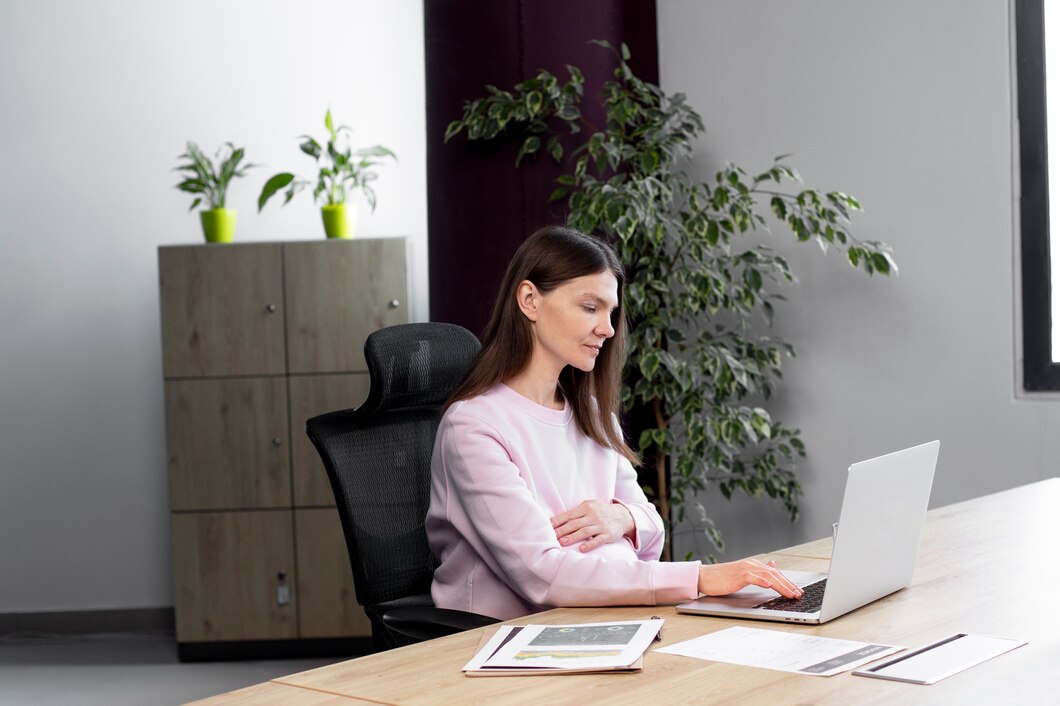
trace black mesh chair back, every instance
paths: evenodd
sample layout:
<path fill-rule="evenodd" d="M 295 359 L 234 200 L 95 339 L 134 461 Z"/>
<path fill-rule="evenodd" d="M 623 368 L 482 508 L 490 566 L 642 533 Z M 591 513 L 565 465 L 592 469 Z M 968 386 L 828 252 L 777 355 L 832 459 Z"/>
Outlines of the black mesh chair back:
<path fill-rule="evenodd" d="M 393 647 L 393 640 L 382 634 L 382 615 L 392 608 L 407 606 L 430 606 L 430 586 L 437 561 L 429 549 L 424 524 L 429 501 L 431 455 L 442 407 L 466 374 L 480 346 L 476 337 L 464 328 L 450 324 L 430 323 L 387 327 L 372 333 L 364 344 L 370 379 L 368 399 L 358 408 L 324 414 L 307 420 L 307 433 L 320 454 L 334 492 L 351 561 L 357 599 L 371 619 L 377 647 Z"/>

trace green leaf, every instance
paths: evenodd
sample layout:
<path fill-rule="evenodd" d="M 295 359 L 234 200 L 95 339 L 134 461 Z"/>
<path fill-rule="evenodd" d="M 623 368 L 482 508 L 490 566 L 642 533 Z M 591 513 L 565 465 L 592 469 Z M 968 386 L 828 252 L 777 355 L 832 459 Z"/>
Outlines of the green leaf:
<path fill-rule="evenodd" d="M 563 148 L 554 134 L 548 141 L 548 150 L 554 161 L 559 162 L 561 161 L 563 154 Z"/>
<path fill-rule="evenodd" d="M 768 326 L 772 327 L 775 313 L 774 308 L 771 303 L 767 302 L 763 302 L 762 306 L 763 312 L 764 317 Z"/>
<path fill-rule="evenodd" d="M 652 378 L 659 368 L 660 364 L 660 359 L 657 353 L 653 351 L 643 356 L 640 361 L 640 373 L 646 378 Z"/>
<path fill-rule="evenodd" d="M 208 174 L 212 174 L 212 167 L 209 161 L 201 151 L 196 144 L 188 141 L 187 146 L 188 154 L 193 161 L 196 169 L 199 173 L 204 175 Z"/>
<path fill-rule="evenodd" d="M 541 109 L 543 101 L 543 98 L 540 92 L 536 91 L 529 91 L 526 95 L 524 99 L 527 110 L 531 117 L 535 116 Z"/>
<path fill-rule="evenodd" d="M 444 142 L 448 142 L 453 137 L 457 135 L 464 128 L 464 122 L 461 120 L 454 120 L 449 123 L 446 129 L 444 138 Z"/>
<path fill-rule="evenodd" d="M 540 138 L 534 134 L 525 139 L 517 155 L 516 162 L 516 166 L 520 163 L 523 157 L 529 154 L 534 154 L 539 149 L 541 142 Z"/>
<path fill-rule="evenodd" d="M 397 159 L 395 154 L 389 149 L 381 145 L 375 145 L 370 147 L 358 149 L 354 154 L 364 157 L 377 157 L 381 158 L 386 157 Z"/>
<path fill-rule="evenodd" d="M 556 116 L 562 120 L 570 122 L 579 120 L 581 116 L 581 111 L 577 106 L 569 104 L 565 104 L 556 111 Z"/>
<path fill-rule="evenodd" d="M 259 197 L 258 202 L 258 211 L 260 212 L 266 203 L 276 192 L 290 184 L 294 179 L 294 175 L 290 173 L 279 173 L 270 178 L 265 184 Z M 285 203 L 289 202 L 293 195 L 293 191 L 289 191 Z"/>
<path fill-rule="evenodd" d="M 298 182 L 296 182 L 291 184 L 291 185 L 286 191 L 283 205 L 285 205 L 291 201 L 294 196 L 301 187 Z M 259 200 L 259 213 L 262 206 Z"/>
<path fill-rule="evenodd" d="M 206 185 L 200 179 L 186 179 L 177 185 L 177 189 L 190 193 L 202 193 L 206 191 Z"/>
<path fill-rule="evenodd" d="M 573 177 L 574 177 L 575 182 L 580 182 L 584 178 L 588 163 L 588 157 L 582 156 L 584 157 L 579 158 L 575 166 Z"/>
<path fill-rule="evenodd" d="M 300 144 L 301 151 L 315 159 L 319 159 L 322 153 L 322 147 L 314 138 L 307 136 L 303 136 L 305 137 L 304 141 Z"/>
<path fill-rule="evenodd" d="M 712 219 L 707 225 L 707 241 L 712 246 L 716 245 L 718 242 L 720 234 L 718 222 Z"/>
<path fill-rule="evenodd" d="M 771 208 L 777 219 L 785 220 L 788 214 L 787 206 L 782 198 L 778 196 L 774 196 L 770 202 Z"/>

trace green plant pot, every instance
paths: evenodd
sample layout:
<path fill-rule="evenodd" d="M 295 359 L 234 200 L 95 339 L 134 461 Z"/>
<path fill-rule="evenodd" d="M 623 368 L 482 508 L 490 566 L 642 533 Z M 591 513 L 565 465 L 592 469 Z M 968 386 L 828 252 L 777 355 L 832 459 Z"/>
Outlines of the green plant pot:
<path fill-rule="evenodd" d="M 321 207 L 325 233 L 328 238 L 348 239 L 354 237 L 357 215 L 357 204 L 331 204 Z"/>
<path fill-rule="evenodd" d="M 204 210 L 200 212 L 200 216 L 204 234 L 206 241 L 212 243 L 224 243 L 233 242 L 236 224 L 236 209 L 218 208 L 216 209 Z"/>

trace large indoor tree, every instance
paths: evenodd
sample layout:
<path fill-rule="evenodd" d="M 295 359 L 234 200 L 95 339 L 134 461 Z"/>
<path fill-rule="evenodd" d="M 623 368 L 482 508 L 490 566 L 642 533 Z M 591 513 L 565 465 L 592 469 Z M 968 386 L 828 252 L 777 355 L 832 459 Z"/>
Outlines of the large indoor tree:
<path fill-rule="evenodd" d="M 780 377 L 783 356 L 795 354 L 793 346 L 770 331 L 781 287 L 796 280 L 786 259 L 753 233 L 768 234 L 770 221 L 785 224 L 799 241 L 816 242 L 823 251 L 842 249 L 849 264 L 873 275 L 897 272 L 887 245 L 857 239 L 848 231 L 851 214 L 862 207 L 847 193 L 806 188 L 783 156 L 761 171 L 748 171 L 732 163 L 719 168 L 710 181 L 699 181 L 690 169 L 694 142 L 704 131 L 703 121 L 681 93 L 670 94 L 632 74 L 628 48 L 599 45 L 616 53 L 617 68 L 598 96 L 586 98 L 582 73 L 571 65 L 565 81 L 544 70 L 507 90 L 488 85 L 484 96 L 466 102 L 462 117 L 448 125 L 446 141 L 464 133 L 469 140 L 519 139 L 516 165 L 541 153 L 566 166 L 550 198 L 567 202 L 569 227 L 601 235 L 611 241 L 628 271 L 624 302 L 631 329 L 622 398 L 624 408 L 648 412 L 635 443 L 654 476 L 648 487 L 663 517 L 678 522 L 689 520 L 723 551 L 722 535 L 698 497 L 712 483 L 728 499 L 736 491 L 779 499 L 795 522 L 801 492 L 794 461 L 806 453 L 798 431 L 774 418 L 765 407 Z M 601 100 L 607 124 L 593 126 L 584 117 L 583 100 Z"/>

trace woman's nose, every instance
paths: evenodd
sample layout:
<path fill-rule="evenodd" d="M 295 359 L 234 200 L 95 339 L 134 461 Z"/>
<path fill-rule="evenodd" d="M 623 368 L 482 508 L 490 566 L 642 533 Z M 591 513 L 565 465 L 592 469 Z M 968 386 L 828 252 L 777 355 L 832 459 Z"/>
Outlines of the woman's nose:
<path fill-rule="evenodd" d="M 607 338 L 611 338 L 615 334 L 615 330 L 611 320 L 610 314 L 605 314 L 602 318 L 597 327 L 597 333 Z"/>

